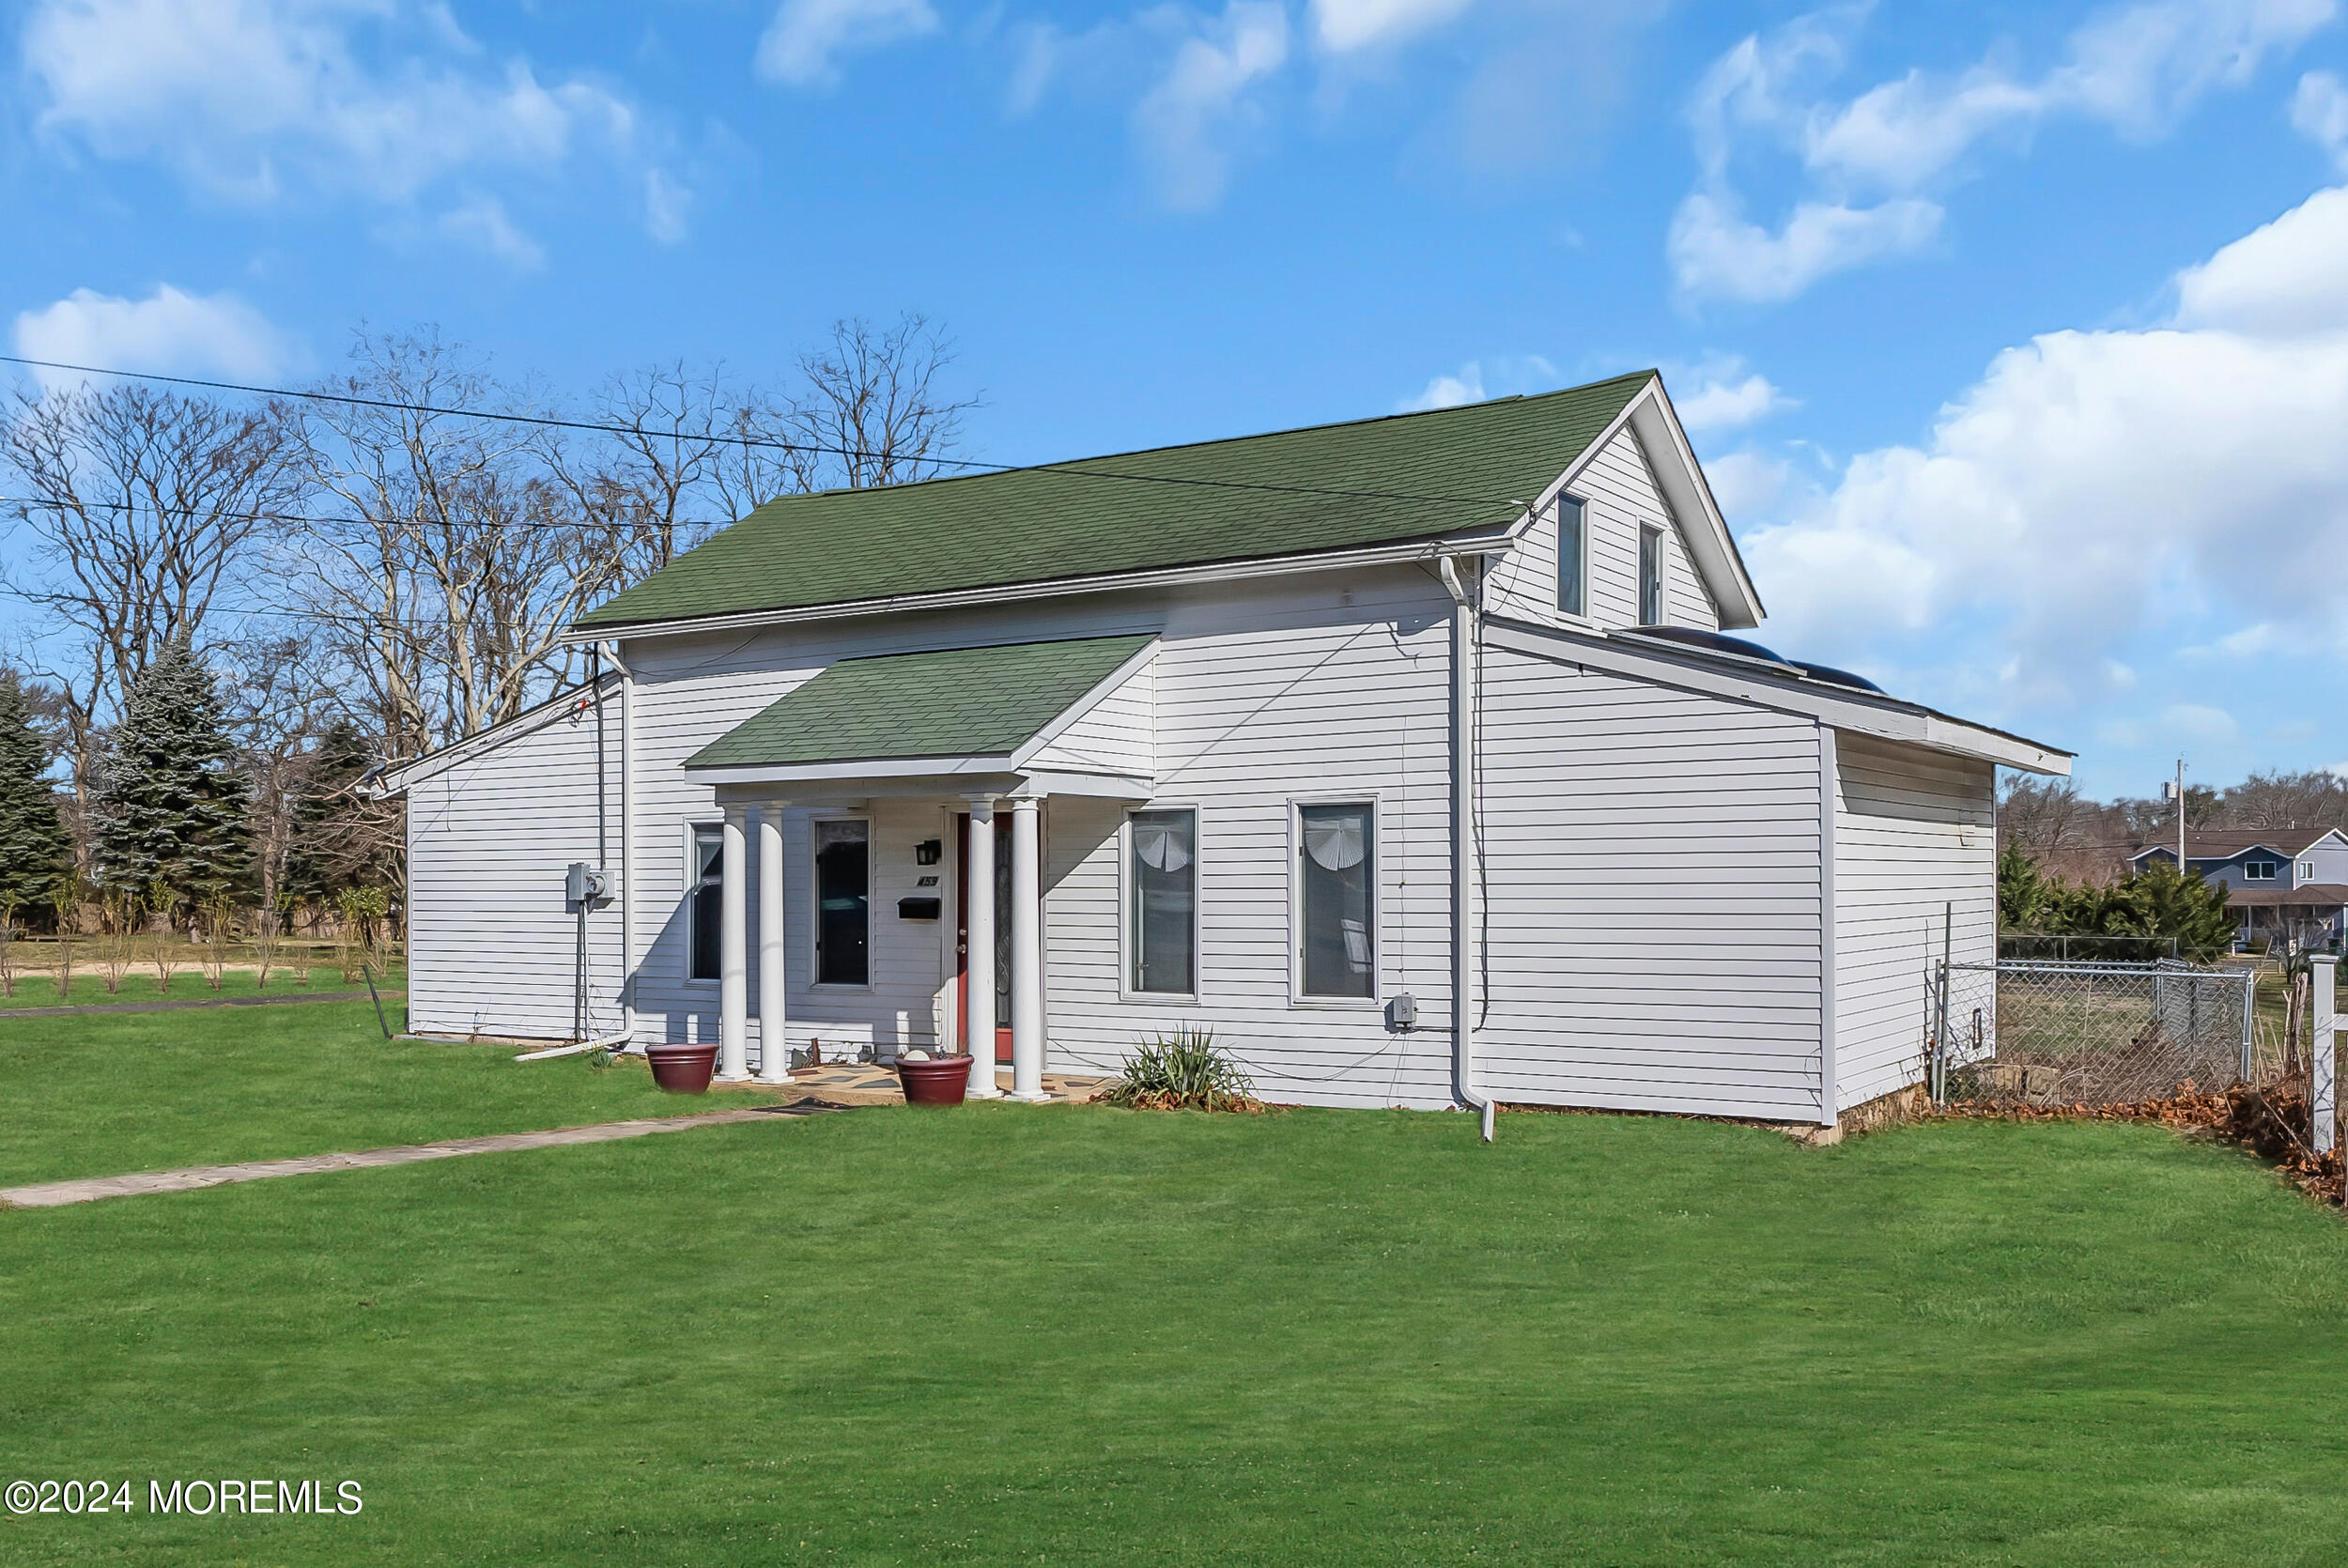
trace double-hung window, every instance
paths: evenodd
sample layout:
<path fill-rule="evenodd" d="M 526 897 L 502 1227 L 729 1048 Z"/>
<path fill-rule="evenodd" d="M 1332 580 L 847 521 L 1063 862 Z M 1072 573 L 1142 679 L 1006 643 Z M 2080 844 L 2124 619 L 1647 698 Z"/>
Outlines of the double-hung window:
<path fill-rule="evenodd" d="M 813 823 L 816 910 L 816 984 L 862 986 L 870 983 L 870 823 L 864 821 L 819 819 Z"/>
<path fill-rule="evenodd" d="M 717 824 L 694 826 L 688 863 L 688 979 L 714 980 L 720 978 L 721 950 L 723 828 Z"/>
<path fill-rule="evenodd" d="M 1664 565 L 1662 533 L 1659 528 L 1645 525 L 1640 531 L 1638 572 L 1638 623 L 1643 626 L 1663 625 L 1663 578 Z"/>
<path fill-rule="evenodd" d="M 1300 805 L 1298 826 L 1299 990 L 1305 997 L 1372 999 L 1376 992 L 1376 853 L 1374 807 L 1367 803 Z"/>
<path fill-rule="evenodd" d="M 1196 994 L 1197 884 L 1196 811 L 1185 808 L 1133 811 L 1129 819 L 1129 988 L 1135 993 Z"/>
<path fill-rule="evenodd" d="M 1579 498 L 1565 495 L 1558 502 L 1558 607 L 1563 613 L 1579 617 L 1586 614 L 1586 577 L 1587 523 L 1585 503 Z"/>

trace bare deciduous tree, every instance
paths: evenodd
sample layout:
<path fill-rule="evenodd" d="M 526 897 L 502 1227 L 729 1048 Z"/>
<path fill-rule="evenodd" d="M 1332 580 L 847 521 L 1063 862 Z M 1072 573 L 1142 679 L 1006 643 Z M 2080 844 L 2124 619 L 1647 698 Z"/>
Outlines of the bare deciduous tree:
<path fill-rule="evenodd" d="M 578 515 L 551 470 L 546 438 L 531 427 L 434 410 L 515 411 L 518 401 L 456 348 L 427 334 L 363 336 L 353 348 L 354 369 L 332 389 L 365 405 L 318 404 L 305 421 L 305 443 L 314 481 L 335 502 L 288 547 L 302 562 L 308 603 L 346 667 L 368 687 L 370 725 L 394 757 L 413 755 L 475 733 L 515 715 L 565 677 L 573 655 L 560 641 L 564 627 L 621 580 L 625 540 Z"/>
<path fill-rule="evenodd" d="M 46 607 L 57 636 L 42 639 L 39 671 L 60 695 L 77 793 L 89 778 L 98 738 L 155 652 L 183 634 L 200 646 L 223 586 L 232 581 L 255 536 L 300 503 L 302 481 L 292 421 L 282 407 L 231 408 L 207 399 L 124 383 L 53 391 L 39 399 L 20 396 L 0 438 L 21 498 L 11 509 L 33 535 L 32 570 L 10 587 Z"/>
<path fill-rule="evenodd" d="M 939 385 L 954 358 L 951 342 L 937 326 L 919 313 L 907 313 L 885 329 L 860 317 L 835 321 L 827 345 L 801 356 L 797 367 L 806 385 L 792 402 L 787 422 L 799 446 L 788 454 L 799 489 L 857 488 L 907 483 L 935 476 L 958 447 L 963 414 L 982 405 L 980 397 L 952 400 Z"/>

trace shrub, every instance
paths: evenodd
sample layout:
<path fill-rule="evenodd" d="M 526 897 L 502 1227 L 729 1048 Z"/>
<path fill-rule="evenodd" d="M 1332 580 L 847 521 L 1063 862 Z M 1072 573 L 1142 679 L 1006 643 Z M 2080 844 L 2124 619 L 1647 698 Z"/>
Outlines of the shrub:
<path fill-rule="evenodd" d="M 1141 1109 L 1193 1109 L 1204 1111 L 1256 1112 L 1264 1108 L 1253 1096 L 1252 1084 L 1232 1060 L 1215 1046 L 1213 1032 L 1182 1027 L 1170 1039 L 1163 1037 L 1142 1044 L 1137 1053 L 1123 1063 L 1120 1080 L 1101 1097 L 1104 1102 Z"/>

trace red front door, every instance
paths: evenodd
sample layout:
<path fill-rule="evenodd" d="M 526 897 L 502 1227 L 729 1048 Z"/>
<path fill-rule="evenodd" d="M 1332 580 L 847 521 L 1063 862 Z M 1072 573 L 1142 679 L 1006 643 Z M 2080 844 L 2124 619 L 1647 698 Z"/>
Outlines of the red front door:
<path fill-rule="evenodd" d="M 1009 976 L 1011 875 L 1003 817 L 997 814 L 996 842 L 996 952 L 993 969 L 996 987 L 996 1060 L 1006 1065 L 1012 1061 L 1011 1005 Z M 969 934 L 967 926 L 969 816 L 965 813 L 956 815 L 956 874 L 954 917 L 957 923 L 955 985 L 955 1038 L 961 1040 L 966 1028 L 969 973 Z"/>

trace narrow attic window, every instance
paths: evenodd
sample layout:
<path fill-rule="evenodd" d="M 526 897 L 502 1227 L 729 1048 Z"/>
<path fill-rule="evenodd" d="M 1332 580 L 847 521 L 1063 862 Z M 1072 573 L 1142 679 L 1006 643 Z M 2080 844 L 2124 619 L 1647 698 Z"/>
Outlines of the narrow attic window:
<path fill-rule="evenodd" d="M 1663 625 L 1663 557 L 1661 530 L 1653 526 L 1644 526 L 1640 533 L 1638 592 L 1638 623 L 1643 626 Z"/>
<path fill-rule="evenodd" d="M 1559 499 L 1558 528 L 1559 609 L 1564 613 L 1579 617 L 1586 614 L 1586 508 L 1583 500 L 1567 495 Z"/>

